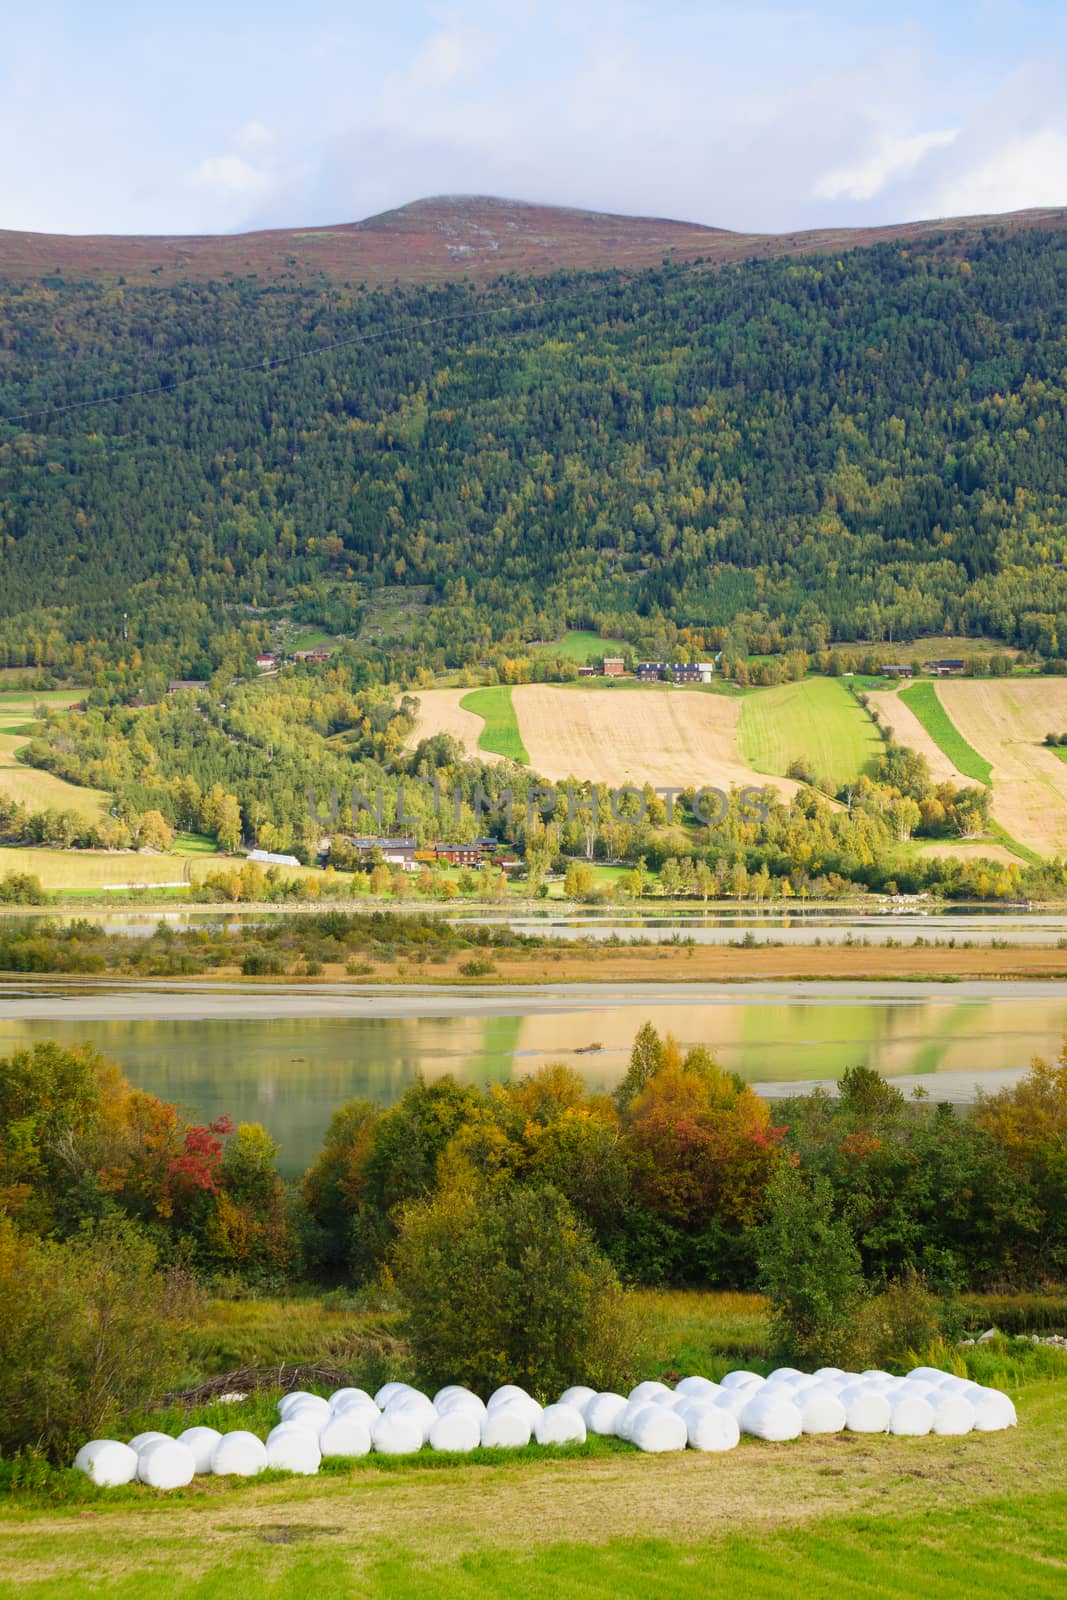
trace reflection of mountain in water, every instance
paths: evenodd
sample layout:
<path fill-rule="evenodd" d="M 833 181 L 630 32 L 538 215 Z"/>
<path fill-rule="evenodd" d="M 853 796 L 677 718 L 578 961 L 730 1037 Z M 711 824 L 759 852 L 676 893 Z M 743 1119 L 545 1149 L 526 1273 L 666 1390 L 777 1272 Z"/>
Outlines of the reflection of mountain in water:
<path fill-rule="evenodd" d="M 634 1034 L 646 1019 L 687 1047 L 700 1043 L 712 1049 L 722 1064 L 756 1083 L 838 1078 L 850 1065 L 867 1064 L 890 1076 L 952 1072 L 976 1076 L 1003 1068 L 1025 1069 L 1035 1054 L 1055 1055 L 1067 1030 L 1067 1002 L 1053 997 L 950 1002 L 931 1000 L 774 1002 L 756 995 L 684 1005 L 604 1006 L 504 1017 L 378 1018 L 90 1022 L 0 1021 L 0 1056 L 39 1040 L 88 1041 L 117 1059 L 136 1086 L 177 1102 L 202 1121 L 228 1114 L 236 1121 L 261 1121 L 278 1141 L 285 1172 L 299 1173 L 314 1157 L 333 1111 L 354 1096 L 392 1104 L 421 1072 L 430 1081 L 446 1074 L 483 1085 L 533 1073 L 548 1062 L 563 1061 L 579 1070 L 594 1089 L 610 1089 L 624 1074 Z M 583 1053 L 595 1041 L 601 1049 Z"/>

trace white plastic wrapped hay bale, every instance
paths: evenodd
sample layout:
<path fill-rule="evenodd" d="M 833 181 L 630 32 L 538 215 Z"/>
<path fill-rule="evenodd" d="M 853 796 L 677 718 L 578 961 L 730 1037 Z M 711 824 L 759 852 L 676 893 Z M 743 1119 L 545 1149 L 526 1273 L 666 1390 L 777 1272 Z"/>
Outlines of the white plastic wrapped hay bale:
<path fill-rule="evenodd" d="M 147 1486 L 162 1490 L 173 1490 L 187 1486 L 196 1474 L 196 1463 L 192 1450 L 174 1439 L 169 1438 L 151 1442 L 138 1452 L 137 1476 L 139 1481 Z"/>
<path fill-rule="evenodd" d="M 728 1390 L 744 1388 L 755 1388 L 763 1386 L 765 1379 L 759 1375 L 743 1369 L 739 1369 L 727 1373 L 721 1380 L 720 1387 Z"/>
<path fill-rule="evenodd" d="M 501 1405 L 510 1403 L 516 1400 L 529 1401 L 531 1398 L 525 1389 L 517 1385 L 511 1384 L 505 1384 L 493 1391 L 486 1402 L 487 1410 L 491 1410 Z"/>
<path fill-rule="evenodd" d="M 214 1474 L 220 1476 L 254 1476 L 265 1470 L 267 1463 L 266 1449 L 263 1443 L 257 1436 L 246 1430 L 236 1430 L 222 1434 L 212 1454 L 211 1469 Z"/>
<path fill-rule="evenodd" d="M 846 1409 L 839 1396 L 831 1389 L 820 1385 L 811 1389 L 807 1389 L 797 1397 L 796 1402 L 801 1415 L 803 1433 L 813 1435 L 837 1434 L 845 1429 L 847 1418 Z"/>
<path fill-rule="evenodd" d="M 267 1466 L 272 1469 L 284 1471 L 300 1475 L 314 1475 L 318 1472 L 321 1461 L 321 1451 L 317 1435 L 297 1426 L 284 1423 L 273 1430 L 266 1443 Z"/>
<path fill-rule="evenodd" d="M 639 1398 L 628 1400 L 624 1409 L 619 1415 L 615 1429 L 616 1436 L 627 1442 L 633 1442 L 633 1428 L 637 1419 L 643 1415 L 646 1410 L 663 1411 L 662 1407 L 656 1406 L 652 1400 Z"/>
<path fill-rule="evenodd" d="M 220 1431 L 208 1426 L 198 1425 L 184 1430 L 178 1437 L 178 1442 L 186 1446 L 193 1454 L 196 1474 L 207 1474 L 211 1472 L 211 1462 L 214 1449 L 222 1435 Z"/>
<path fill-rule="evenodd" d="M 478 1411 L 462 1405 L 440 1413 L 430 1428 L 428 1440 L 431 1449 L 441 1452 L 467 1453 L 479 1447 L 481 1439 L 482 1418 Z"/>
<path fill-rule="evenodd" d="M 532 1434 L 542 1410 L 540 1404 L 524 1391 L 516 1386 L 506 1386 L 491 1396 L 487 1406 L 488 1413 L 505 1407 L 516 1411 L 525 1417 Z"/>
<path fill-rule="evenodd" d="M 783 1366 L 772 1371 L 768 1376 L 766 1381 L 770 1384 L 778 1382 L 791 1382 L 795 1380 L 804 1378 L 806 1375 L 799 1370 L 788 1366 Z"/>
<path fill-rule="evenodd" d="M 424 1445 L 428 1431 L 420 1415 L 397 1409 L 384 1412 L 371 1427 L 371 1441 L 373 1450 L 377 1453 L 391 1456 L 417 1453 Z"/>
<path fill-rule="evenodd" d="M 945 1436 L 958 1436 L 970 1433 L 975 1428 L 976 1416 L 975 1408 L 966 1396 L 955 1393 L 949 1393 L 931 1402 L 934 1414 L 932 1428 L 933 1433 Z"/>
<path fill-rule="evenodd" d="M 396 1396 L 404 1392 L 414 1392 L 411 1385 L 397 1381 L 390 1381 L 380 1387 L 373 1397 L 375 1405 L 383 1411 Z"/>
<path fill-rule="evenodd" d="M 331 1411 L 336 1411 L 356 1403 L 377 1410 L 373 1400 L 369 1393 L 361 1388 L 353 1386 L 345 1386 L 331 1393 L 328 1401 Z"/>
<path fill-rule="evenodd" d="M 339 1410 L 320 1432 L 318 1438 L 319 1447 L 323 1457 L 346 1458 L 357 1458 L 367 1455 L 371 1449 L 372 1414 L 357 1405 Z M 372 1416 L 375 1421 L 380 1415 L 375 1408 Z"/>
<path fill-rule="evenodd" d="M 85 1474 L 97 1485 L 103 1487 L 118 1487 L 132 1482 L 138 1471 L 138 1453 L 128 1445 L 118 1440 L 98 1439 L 89 1442 L 78 1451 L 74 1461 L 74 1467 Z"/>
<path fill-rule="evenodd" d="M 991 1388 L 982 1388 L 980 1395 L 971 1399 L 975 1414 L 974 1429 L 980 1432 L 998 1431 L 1017 1425 L 1017 1415 L 1014 1405 L 1009 1396 L 998 1390 Z"/>
<path fill-rule="evenodd" d="M 302 1410 L 306 1408 L 319 1414 L 324 1422 L 331 1410 L 331 1402 L 320 1396 L 307 1391 L 296 1390 L 283 1395 L 278 1403 L 278 1412 L 281 1419 L 286 1420 L 298 1409 Z"/>
<path fill-rule="evenodd" d="M 319 1396 L 308 1396 L 279 1414 L 282 1421 L 299 1421 L 306 1427 L 317 1432 L 329 1419 L 333 1413 L 329 1402 Z"/>
<path fill-rule="evenodd" d="M 590 1400 L 596 1397 L 597 1391 L 586 1385 L 574 1385 L 565 1390 L 559 1397 L 559 1403 L 571 1406 L 581 1413 Z"/>
<path fill-rule="evenodd" d="M 628 1398 L 630 1402 L 639 1401 L 657 1401 L 661 1397 L 670 1397 L 672 1392 L 667 1384 L 654 1380 L 646 1380 L 638 1383 L 630 1392 Z"/>
<path fill-rule="evenodd" d="M 528 1415 L 524 1409 L 506 1403 L 489 1408 L 481 1424 L 481 1443 L 483 1447 L 509 1449 L 524 1448 L 529 1445 L 532 1431 Z"/>
<path fill-rule="evenodd" d="M 462 1411 L 473 1415 L 480 1421 L 485 1416 L 487 1408 L 482 1400 L 473 1392 L 463 1389 L 457 1389 L 434 1402 L 439 1417 Z"/>
<path fill-rule="evenodd" d="M 170 1440 L 172 1436 L 155 1430 L 147 1430 L 130 1439 L 128 1446 L 138 1454 L 149 1445 L 159 1442 Z"/>
<path fill-rule="evenodd" d="M 930 1403 L 922 1396 L 911 1394 L 894 1398 L 891 1411 L 889 1431 L 894 1435 L 901 1436 L 921 1437 L 929 1434 L 933 1425 L 934 1411 Z"/>
<path fill-rule="evenodd" d="M 393 1416 L 403 1416 L 412 1420 L 418 1424 L 421 1431 L 421 1441 L 424 1445 L 428 1440 L 431 1429 L 438 1416 L 436 1409 L 428 1396 L 416 1391 L 411 1391 L 393 1398 L 386 1407 L 384 1415 Z"/>
<path fill-rule="evenodd" d="M 738 1418 L 759 1392 L 756 1388 L 745 1386 L 731 1389 L 722 1388 L 718 1394 L 712 1397 L 711 1403 Z"/>
<path fill-rule="evenodd" d="M 739 1443 L 740 1429 L 736 1418 L 728 1411 L 710 1404 L 697 1402 L 690 1405 L 686 1411 L 680 1413 L 687 1429 L 687 1441 L 690 1448 L 703 1452 L 720 1452 L 732 1449 Z"/>
<path fill-rule="evenodd" d="M 587 1434 L 586 1425 L 579 1410 L 571 1404 L 561 1402 L 544 1408 L 535 1425 L 534 1436 L 540 1445 L 562 1445 L 576 1443 L 585 1443 Z"/>
<path fill-rule="evenodd" d="M 932 1382 L 938 1384 L 944 1379 L 946 1375 L 943 1369 L 938 1369 L 928 1366 L 921 1365 L 909 1371 L 905 1376 L 909 1379 L 915 1379 Z"/>
<path fill-rule="evenodd" d="M 827 1385 L 837 1379 L 845 1380 L 846 1375 L 842 1369 L 830 1366 L 826 1366 L 816 1370 L 813 1376 L 821 1385 Z"/>
<path fill-rule="evenodd" d="M 769 1442 L 781 1442 L 799 1437 L 802 1431 L 802 1415 L 797 1406 L 787 1399 L 766 1398 L 760 1393 L 756 1393 L 742 1411 L 738 1419 L 740 1431 Z"/>
<path fill-rule="evenodd" d="M 613 1392 L 606 1391 L 595 1395 L 584 1408 L 583 1417 L 588 1433 L 603 1436 L 616 1434 L 616 1426 L 628 1403 L 625 1397 Z"/>
<path fill-rule="evenodd" d="M 694 1375 L 682 1379 L 676 1386 L 675 1394 L 695 1398 L 706 1398 L 710 1399 L 720 1392 L 720 1385 L 702 1376 Z"/>
<path fill-rule="evenodd" d="M 382 1413 L 372 1400 L 361 1398 L 357 1396 L 340 1402 L 331 1409 L 331 1419 L 344 1417 L 361 1418 L 369 1429 Z"/>
<path fill-rule="evenodd" d="M 637 1415 L 632 1425 L 631 1442 L 643 1453 L 662 1453 L 684 1450 L 688 1444 L 688 1430 L 684 1417 L 668 1407 L 649 1405 Z"/>
<path fill-rule="evenodd" d="M 838 1397 L 846 1411 L 846 1424 L 848 1431 L 856 1433 L 885 1433 L 889 1430 L 891 1414 L 890 1401 L 877 1387 L 858 1382 L 839 1392 Z"/>

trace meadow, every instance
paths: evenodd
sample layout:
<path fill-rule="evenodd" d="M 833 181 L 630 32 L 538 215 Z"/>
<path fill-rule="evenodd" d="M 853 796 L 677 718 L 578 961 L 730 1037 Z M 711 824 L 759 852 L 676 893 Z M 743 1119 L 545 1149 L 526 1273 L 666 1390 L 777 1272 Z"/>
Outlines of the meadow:
<path fill-rule="evenodd" d="M 462 697 L 459 708 L 483 719 L 484 725 L 478 739 L 478 750 L 528 765 L 530 759 L 516 717 L 511 687 L 504 685 L 473 690 Z"/>
<path fill-rule="evenodd" d="M 779 776 L 784 775 L 793 761 L 802 762 L 808 771 L 837 788 L 866 772 L 871 773 L 883 746 L 875 724 L 847 686 L 838 679 L 812 677 L 752 693 L 741 700 L 738 737 L 741 754 L 759 772 Z"/>
<path fill-rule="evenodd" d="M 949 1356 L 951 1365 L 1012 1393 L 1021 1426 L 1002 1434 L 910 1439 L 848 1434 L 769 1445 L 747 1438 L 728 1455 L 641 1456 L 612 1438 L 560 1450 L 536 1447 L 512 1456 L 496 1452 L 334 1462 L 316 1478 L 204 1479 L 167 1496 L 142 1487 L 98 1491 L 73 1472 L 26 1473 L 0 1504 L 0 1595 L 69 1600 L 92 1596 L 226 1600 L 238 1596 L 390 1597 L 611 1596 L 635 1593 L 681 1600 L 715 1591 L 761 1599 L 802 1592 L 842 1595 L 1059 1596 L 1067 1553 L 1067 1494 L 1058 1487 L 1067 1464 L 1067 1354 L 1005 1338 Z M 324 1301 L 211 1302 L 193 1358 L 201 1371 L 224 1367 L 235 1350 L 260 1362 L 332 1360 L 371 1386 L 401 1367 L 391 1311 L 357 1306 L 336 1295 Z M 764 1302 L 752 1295 L 646 1291 L 638 1297 L 648 1322 L 648 1371 L 670 1380 L 696 1368 L 717 1376 L 736 1364 L 768 1371 Z M 175 1429 L 197 1421 L 264 1431 L 274 1417 L 275 1387 L 234 1406 L 209 1401 L 130 1417 L 127 1426 Z M 978 1302 L 971 1308 L 977 1328 L 990 1308 Z"/>
<path fill-rule="evenodd" d="M 624 655 L 627 647 L 625 641 L 615 638 L 607 638 L 587 630 L 571 630 L 557 640 L 541 642 L 531 647 L 531 654 L 560 656 L 581 664 L 593 661 L 599 661 L 606 655 Z"/>

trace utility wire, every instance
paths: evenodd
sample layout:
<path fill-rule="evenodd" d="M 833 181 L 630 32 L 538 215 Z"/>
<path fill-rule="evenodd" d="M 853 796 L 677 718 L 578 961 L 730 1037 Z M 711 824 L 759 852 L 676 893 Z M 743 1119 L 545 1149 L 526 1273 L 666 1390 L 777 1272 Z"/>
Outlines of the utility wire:
<path fill-rule="evenodd" d="M 220 366 L 163 384 L 128 390 L 116 395 L 104 396 L 58 405 L 47 405 L 31 410 L 0 417 L 1 422 L 13 424 L 45 416 L 58 416 L 102 405 L 119 405 L 133 398 L 169 393 L 216 377 L 270 371 L 346 347 L 380 341 L 396 335 L 480 316 L 498 315 L 505 312 L 548 309 L 559 302 L 543 301 L 507 303 L 495 306 L 478 305 L 465 310 L 410 322 L 406 326 L 385 328 L 350 336 L 286 355 L 268 358 L 245 364 Z"/>

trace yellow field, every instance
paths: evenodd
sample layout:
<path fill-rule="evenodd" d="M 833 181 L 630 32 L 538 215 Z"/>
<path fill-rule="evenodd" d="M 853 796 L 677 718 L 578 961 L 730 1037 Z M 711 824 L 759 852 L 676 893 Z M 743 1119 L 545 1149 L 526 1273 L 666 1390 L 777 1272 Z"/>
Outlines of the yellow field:
<path fill-rule="evenodd" d="M 1067 763 L 1041 743 L 1048 732 L 1067 731 L 1067 680 L 1054 677 L 1019 680 L 946 680 L 938 684 L 938 696 L 962 737 L 992 765 L 993 816 L 1015 840 L 1044 855 L 1067 854 Z"/>
<path fill-rule="evenodd" d="M 106 811 L 109 798 L 104 792 L 71 784 L 53 774 L 23 765 L 17 761 L 17 752 L 29 741 L 35 706 L 40 701 L 53 705 L 68 705 L 81 698 L 78 692 L 53 691 L 38 693 L 31 691 L 14 690 L 0 692 L 0 795 L 24 805 L 31 811 L 48 810 L 71 811 L 84 818 L 96 818 Z"/>
<path fill-rule="evenodd" d="M 0 878 L 10 872 L 32 874 L 38 878 L 43 888 L 49 891 L 146 887 L 200 880 L 207 871 L 226 863 L 230 859 L 206 855 L 185 857 L 172 854 L 9 848 L 0 848 Z M 186 878 L 187 865 L 191 876 Z"/>
<path fill-rule="evenodd" d="M 418 690 L 419 710 L 415 726 L 408 743 L 413 747 L 423 739 L 441 733 L 450 735 L 485 762 L 496 762 L 503 758 L 493 754 L 478 750 L 478 740 L 485 726 L 483 718 L 462 708 L 460 702 L 471 690 L 461 689 Z"/>
<path fill-rule="evenodd" d="M 737 741 L 739 702 L 724 696 L 683 691 L 591 690 L 525 684 L 512 689 L 512 704 L 533 771 L 551 780 L 591 779 L 611 787 L 633 784 L 762 787 L 769 781 L 741 758 Z M 458 706 L 465 691 L 440 690 L 421 693 L 419 721 L 409 743 L 437 732 L 451 733 L 475 753 L 483 720 Z M 788 797 L 801 786 L 778 777 L 772 785 Z"/>

